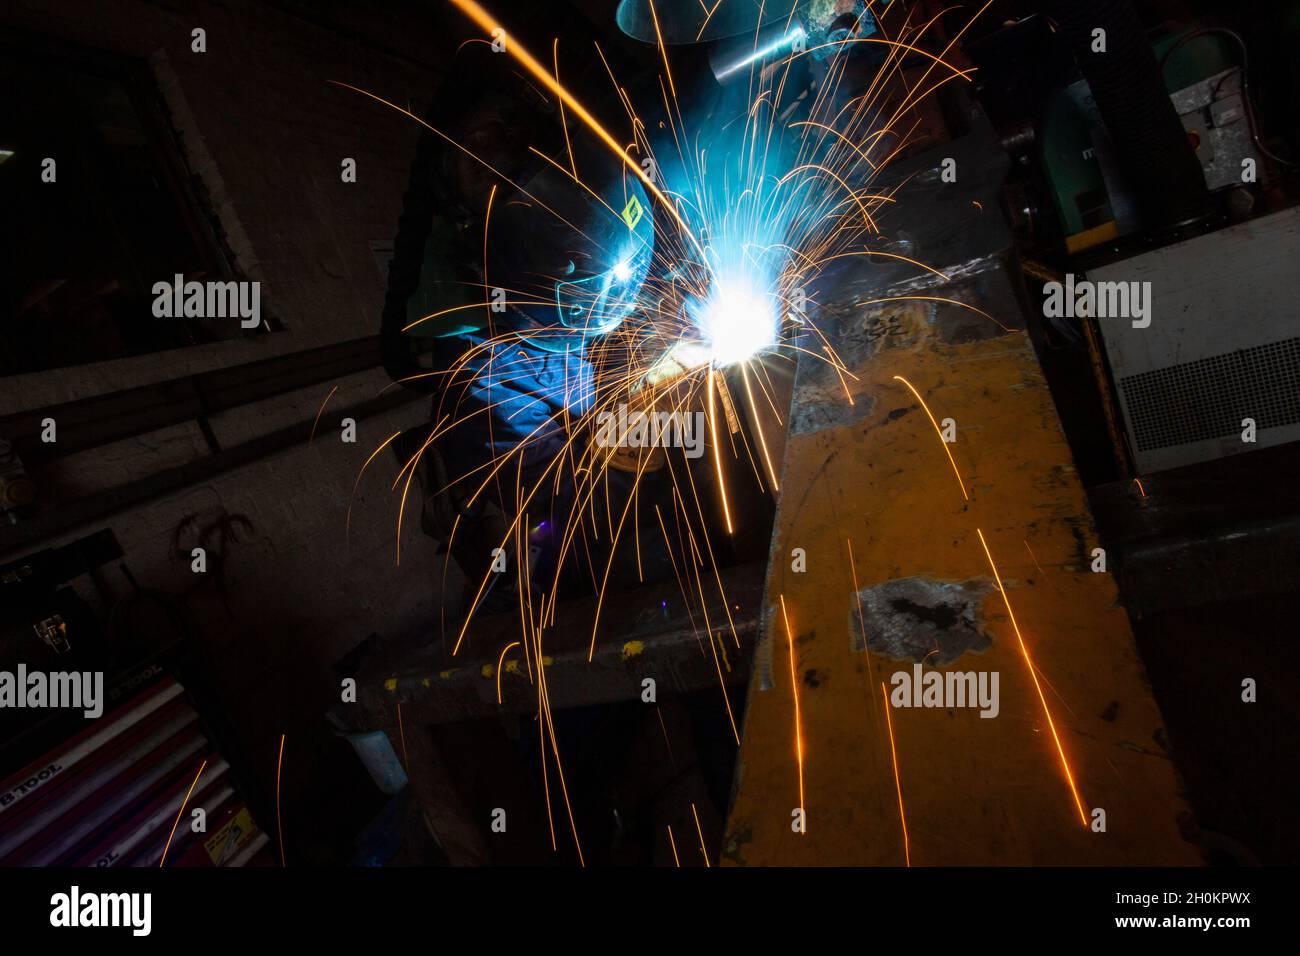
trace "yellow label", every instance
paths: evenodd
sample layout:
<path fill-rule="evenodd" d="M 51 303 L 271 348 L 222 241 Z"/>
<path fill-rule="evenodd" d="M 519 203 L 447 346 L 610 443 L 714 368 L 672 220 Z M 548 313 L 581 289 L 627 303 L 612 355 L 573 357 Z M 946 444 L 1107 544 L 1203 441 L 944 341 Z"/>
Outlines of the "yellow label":
<path fill-rule="evenodd" d="M 621 216 L 630 230 L 634 229 L 644 215 L 644 211 L 636 196 L 632 196 L 622 211 Z"/>
<path fill-rule="evenodd" d="M 248 808 L 244 807 L 205 842 L 204 847 L 214 865 L 221 866 L 236 854 L 239 850 L 257 831 Z"/>

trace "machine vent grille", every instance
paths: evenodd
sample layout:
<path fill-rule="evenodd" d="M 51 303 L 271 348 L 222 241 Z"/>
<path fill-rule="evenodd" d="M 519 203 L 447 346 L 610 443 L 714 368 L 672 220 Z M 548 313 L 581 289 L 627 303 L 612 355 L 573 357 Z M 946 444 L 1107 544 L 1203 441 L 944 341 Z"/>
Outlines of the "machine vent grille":
<path fill-rule="evenodd" d="M 1117 384 L 1124 399 L 1137 448 L 1146 451 L 1241 433 L 1243 417 L 1254 418 L 1258 430 L 1300 423 L 1300 336 L 1121 378 Z"/>

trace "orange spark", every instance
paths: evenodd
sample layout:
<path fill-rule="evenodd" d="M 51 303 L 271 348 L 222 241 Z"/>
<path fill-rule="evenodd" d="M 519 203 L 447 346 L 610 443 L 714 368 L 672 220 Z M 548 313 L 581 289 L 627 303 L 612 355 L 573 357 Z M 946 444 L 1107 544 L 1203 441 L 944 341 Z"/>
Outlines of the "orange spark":
<path fill-rule="evenodd" d="M 382 451 L 386 447 L 401 434 L 400 430 L 391 435 L 373 451 L 362 466 L 355 481 L 349 501 L 345 521 L 345 536 L 350 535 L 350 516 L 354 499 L 361 480 L 370 464 Z"/>
<path fill-rule="evenodd" d="M 896 374 L 893 378 L 902 382 L 915 396 L 927 415 L 940 439 L 958 481 L 965 500 L 970 501 L 969 496 L 966 490 L 964 481 L 957 467 L 948 443 L 943 437 L 942 430 L 928 406 L 920 394 L 907 379 Z"/>
<path fill-rule="evenodd" d="M 505 49 L 564 104 L 587 125 L 662 204 L 704 259 L 704 250 L 685 221 L 678 212 L 675 205 L 658 187 L 653 180 L 635 161 L 628 157 L 618 142 L 590 112 L 564 87 L 512 36 L 479 4 L 471 0 L 451 0 L 451 2 L 490 35 L 503 37 Z"/>
<path fill-rule="evenodd" d="M 1044 694 L 1040 685 L 1035 668 L 1020 630 L 997 568 L 994 562 L 982 531 L 977 528 L 977 532 L 993 573 L 1018 640 L 1021 651 L 1027 666 L 1057 749 L 1058 755 L 1082 823 L 1086 827 L 1088 822 L 1074 778 Z"/>
<path fill-rule="evenodd" d="M 204 759 L 197 773 L 188 790 L 179 810 L 168 838 L 159 864 L 159 868 L 163 868 L 172 841 L 182 815 L 187 804 L 207 764 L 207 760 Z"/>
<path fill-rule="evenodd" d="M 799 796 L 799 808 L 804 815 L 804 827 L 803 834 L 807 832 L 806 822 L 807 818 L 804 785 L 804 756 L 801 726 L 801 713 L 796 672 L 794 643 L 783 594 L 779 594 L 779 599 L 788 642 L 789 659 L 795 714 L 795 733 Z"/>
<path fill-rule="evenodd" d="M 500 655 L 497 667 L 496 675 L 497 695 L 498 705 L 502 705 L 501 680 L 501 673 L 505 656 L 512 647 L 520 645 L 521 641 L 515 641 L 506 645 L 503 649 Z"/>
<path fill-rule="evenodd" d="M 852 578 L 855 598 L 863 640 L 864 650 L 866 649 L 868 637 L 866 630 L 859 585 L 856 573 L 856 568 L 851 539 L 845 538 L 849 556 L 849 562 Z"/>
<path fill-rule="evenodd" d="M 277 761 L 276 778 L 276 802 L 277 832 L 282 868 L 285 864 L 285 858 L 283 840 L 281 806 L 281 775 L 283 754 L 286 736 L 282 733 Z"/>
<path fill-rule="evenodd" d="M 890 713 L 889 695 L 884 682 L 881 682 L 883 702 L 885 710 L 889 735 L 892 760 L 897 792 L 901 826 L 903 835 L 906 865 L 910 868 L 910 844 L 906 824 L 905 813 L 894 737 L 892 729 L 892 717 Z"/>
<path fill-rule="evenodd" d="M 1024 540 L 1025 547 L 1030 554 L 1033 561 L 1040 573 L 1046 576 L 1046 572 L 1038 561 L 1032 549 L 1026 540 Z"/>
<path fill-rule="evenodd" d="M 335 385 L 331 389 L 319 408 L 315 418 L 313 424 L 309 438 L 309 445 L 314 441 L 314 436 L 321 417 L 326 406 L 334 394 L 339 386 Z"/>
<path fill-rule="evenodd" d="M 720 441 L 718 434 L 717 415 L 714 408 L 714 384 L 716 372 L 710 370 L 708 382 L 708 416 L 714 440 L 713 444 L 714 450 L 715 465 L 718 476 L 718 484 L 722 502 L 726 529 L 729 535 L 734 533 L 725 486 L 720 455 Z"/>
<path fill-rule="evenodd" d="M 693 801 L 691 807 L 698 836 L 701 853 L 704 859 L 706 869 L 711 867 L 696 807 Z"/>

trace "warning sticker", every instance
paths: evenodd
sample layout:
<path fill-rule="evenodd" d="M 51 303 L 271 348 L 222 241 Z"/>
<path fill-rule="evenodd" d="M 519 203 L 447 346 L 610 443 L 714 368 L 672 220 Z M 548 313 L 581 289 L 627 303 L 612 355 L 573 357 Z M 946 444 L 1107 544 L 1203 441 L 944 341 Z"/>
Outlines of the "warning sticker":
<path fill-rule="evenodd" d="M 204 846 L 214 865 L 221 866 L 228 862 L 258 830 L 247 807 L 242 807 L 240 811 L 205 842 Z"/>
<path fill-rule="evenodd" d="M 630 230 L 634 229 L 644 215 L 644 210 L 636 196 L 632 196 L 622 211 L 621 216 Z"/>

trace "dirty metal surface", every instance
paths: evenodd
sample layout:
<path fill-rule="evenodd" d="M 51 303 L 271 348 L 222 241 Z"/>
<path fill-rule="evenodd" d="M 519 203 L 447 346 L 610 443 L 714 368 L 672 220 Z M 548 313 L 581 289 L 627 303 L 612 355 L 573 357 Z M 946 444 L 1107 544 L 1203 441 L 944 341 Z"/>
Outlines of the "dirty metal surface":
<path fill-rule="evenodd" d="M 953 250 L 950 280 L 881 279 L 863 266 L 823 299 L 830 314 L 824 326 L 854 378 L 841 378 L 822 362 L 800 360 L 766 585 L 762 626 L 721 861 L 733 865 L 924 865 L 1196 864 L 1200 856 L 1179 835 L 1176 819 L 1184 807 L 1168 745 L 1112 575 L 1091 570 L 1097 534 L 1021 313 L 1018 272 L 1005 235 L 985 225 L 983 248 Z M 911 674 L 918 661 L 924 671 L 999 673 L 1000 709 L 992 720 L 970 707 L 891 708 L 886 716 L 884 695 L 895 672 Z M 920 203 L 931 233 L 957 235 L 965 219 L 999 215 L 995 194 Z M 946 446 L 912 391 L 893 376 L 907 378 L 939 421 L 954 419 L 957 440 Z M 994 316 L 995 322 L 939 298 L 971 303 Z M 793 570 L 793 548 L 806 551 L 807 571 Z M 1105 811 L 1105 833 L 1090 828 L 1095 808 Z M 795 832 L 801 792 L 806 832 Z M 903 293 L 928 299 L 879 302 Z M 1065 775 L 1062 749 L 1079 798 Z"/>
<path fill-rule="evenodd" d="M 994 588 L 991 579 L 962 582 L 942 582 L 919 577 L 892 580 L 859 590 L 849 616 L 848 630 L 853 647 L 890 660 L 916 662 L 944 668 L 968 652 L 980 653 L 991 647 L 992 639 L 977 617 L 983 600 Z"/>

